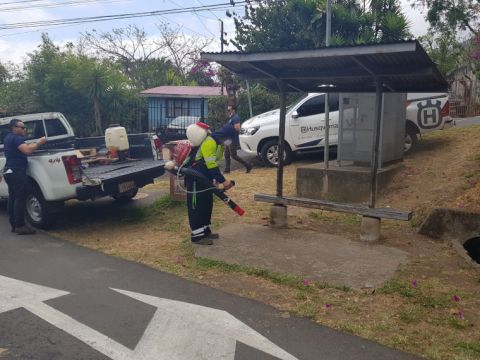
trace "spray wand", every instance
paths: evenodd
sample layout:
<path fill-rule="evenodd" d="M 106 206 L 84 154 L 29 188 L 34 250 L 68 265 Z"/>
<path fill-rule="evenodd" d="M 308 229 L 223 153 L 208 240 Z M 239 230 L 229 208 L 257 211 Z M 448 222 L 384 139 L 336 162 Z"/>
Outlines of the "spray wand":
<path fill-rule="evenodd" d="M 205 175 L 198 171 L 194 169 L 190 168 L 179 167 L 174 164 L 176 163 L 172 161 L 168 161 L 165 165 L 165 169 L 175 175 L 180 174 L 190 176 L 196 179 L 200 183 L 206 187 L 212 190 L 212 192 L 234 211 L 241 216 L 246 212 L 226 195 L 224 190 L 218 189 Z M 233 181 L 230 182 L 234 185 L 236 184 Z"/>

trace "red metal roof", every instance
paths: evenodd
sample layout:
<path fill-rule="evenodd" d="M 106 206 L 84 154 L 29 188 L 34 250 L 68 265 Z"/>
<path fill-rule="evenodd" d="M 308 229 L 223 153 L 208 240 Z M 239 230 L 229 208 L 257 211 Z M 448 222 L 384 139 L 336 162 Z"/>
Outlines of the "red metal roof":
<path fill-rule="evenodd" d="M 197 97 L 204 97 L 221 96 L 221 87 L 195 86 L 161 86 L 141 91 L 140 95 L 152 97 L 167 96 L 174 96 Z"/>

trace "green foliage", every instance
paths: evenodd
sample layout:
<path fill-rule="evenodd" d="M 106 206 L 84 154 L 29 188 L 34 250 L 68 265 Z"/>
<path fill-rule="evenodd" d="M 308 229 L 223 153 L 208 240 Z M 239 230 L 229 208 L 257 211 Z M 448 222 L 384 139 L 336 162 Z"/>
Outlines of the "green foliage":
<path fill-rule="evenodd" d="M 443 75 L 447 75 L 451 71 L 455 69 L 463 60 L 463 45 L 457 41 L 455 34 L 451 32 L 441 33 L 430 32 L 418 39 L 433 61 L 437 64 L 438 68 Z"/>
<path fill-rule="evenodd" d="M 473 34 L 479 34 L 480 28 L 479 24 L 480 20 L 480 13 L 478 0 L 464 0 L 460 1 L 452 0 L 411 0 L 411 3 L 414 7 L 427 9 L 427 14 L 426 19 L 432 28 L 433 28 L 438 32 L 455 32 L 459 30 L 463 31 L 466 30 Z"/>
<path fill-rule="evenodd" d="M 227 106 L 227 98 L 224 96 L 215 96 L 217 97 L 212 97 L 208 99 L 208 111 L 207 122 L 212 129 L 217 129 L 224 125 L 227 120 L 226 110 Z"/>
<path fill-rule="evenodd" d="M 246 51 L 283 51 L 319 48 L 325 46 L 326 11 L 326 0 L 263 0 L 249 3 L 246 7 L 246 11 L 243 17 L 233 14 L 236 31 L 235 39 L 231 42 L 239 49 Z M 359 3 L 353 0 L 339 0 L 332 7 L 332 27 L 331 32 L 332 38 L 331 45 L 346 45 L 393 41 L 403 39 L 411 35 L 408 31 L 409 25 L 400 8 L 398 0 L 382 0 L 372 1 L 370 9 L 363 11 Z"/>

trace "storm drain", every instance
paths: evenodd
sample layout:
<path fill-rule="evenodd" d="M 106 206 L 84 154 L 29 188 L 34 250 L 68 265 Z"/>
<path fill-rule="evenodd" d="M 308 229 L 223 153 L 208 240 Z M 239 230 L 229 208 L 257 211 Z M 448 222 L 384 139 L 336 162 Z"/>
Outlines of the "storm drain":
<path fill-rule="evenodd" d="M 480 237 L 475 237 L 466 241 L 463 246 L 464 248 L 467 252 L 470 257 L 476 262 L 480 264 Z"/>

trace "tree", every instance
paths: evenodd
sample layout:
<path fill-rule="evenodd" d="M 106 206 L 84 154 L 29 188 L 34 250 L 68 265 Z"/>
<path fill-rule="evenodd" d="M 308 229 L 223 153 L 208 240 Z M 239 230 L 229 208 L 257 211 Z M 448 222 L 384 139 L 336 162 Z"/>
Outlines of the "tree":
<path fill-rule="evenodd" d="M 249 1 L 245 8 L 245 16 L 226 13 L 234 18 L 236 32 L 232 44 L 242 51 L 267 51 L 313 49 L 325 46 L 326 8 L 326 0 L 263 0 L 259 1 Z M 363 11 L 358 2 L 354 0 L 338 0 L 332 8 L 332 45 L 349 45 L 400 40 L 409 36 L 407 20 L 401 11 L 397 0 L 372 1 L 372 7 Z"/>
<path fill-rule="evenodd" d="M 183 79 L 187 79 L 189 71 L 195 64 L 199 58 L 199 54 L 211 43 L 211 40 L 200 38 L 191 38 L 181 33 L 181 27 L 171 28 L 165 23 L 161 23 L 157 25 L 160 38 L 159 42 L 162 46 L 162 52 L 164 56 L 172 62 L 174 67 L 177 72 Z"/>
<path fill-rule="evenodd" d="M 75 90 L 78 91 L 81 95 L 89 100 L 94 115 L 95 123 L 95 131 L 97 135 L 103 134 L 104 124 L 102 120 L 109 113 L 118 114 L 121 107 L 121 100 L 126 94 L 130 84 L 128 78 L 122 74 L 116 69 L 111 67 L 108 62 L 86 57 L 73 57 L 67 60 L 70 62 L 69 66 L 77 70 L 71 73 L 66 82 Z M 109 105 L 107 110 L 103 110 L 103 105 Z"/>
<path fill-rule="evenodd" d="M 148 37 L 144 30 L 136 25 L 129 25 L 124 28 L 115 28 L 108 32 L 98 33 L 94 30 L 91 32 L 87 32 L 82 35 L 82 46 L 88 48 L 92 48 L 98 56 L 109 59 L 119 64 L 122 70 L 132 81 L 139 88 L 146 88 L 158 85 L 164 77 L 163 74 L 172 66 L 170 62 L 158 56 L 165 45 Z"/>
<path fill-rule="evenodd" d="M 442 32 L 448 31 L 465 30 L 469 31 L 473 35 L 478 35 L 480 31 L 480 4 L 478 0 L 411 0 L 411 3 L 414 7 L 427 9 L 426 19 L 432 28 Z"/>

